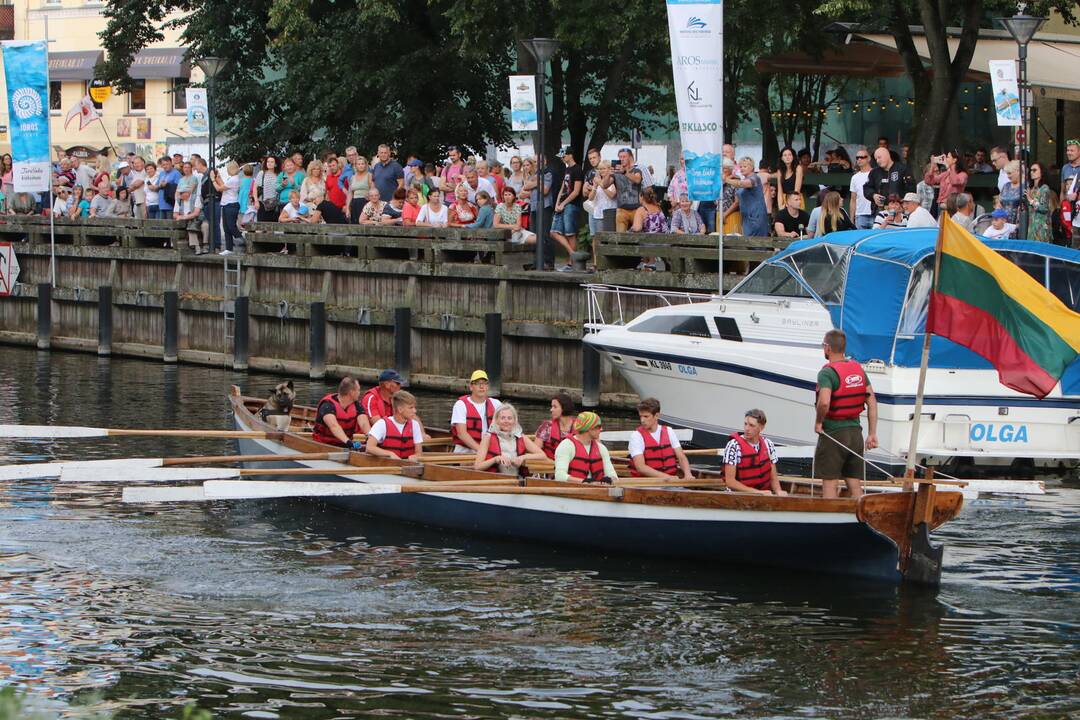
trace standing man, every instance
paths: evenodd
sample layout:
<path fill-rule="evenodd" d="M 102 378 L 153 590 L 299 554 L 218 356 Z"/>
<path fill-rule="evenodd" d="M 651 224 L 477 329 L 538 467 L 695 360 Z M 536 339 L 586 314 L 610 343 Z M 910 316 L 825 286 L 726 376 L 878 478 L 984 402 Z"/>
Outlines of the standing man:
<path fill-rule="evenodd" d="M 900 162 L 894 161 L 888 149 L 879 146 L 874 152 L 874 158 L 877 166 L 870 170 L 863 192 L 865 199 L 872 200 L 876 208 L 884 208 L 888 197 L 895 194 L 901 198 L 909 192 L 916 192 L 916 183 L 908 167 Z"/>
<path fill-rule="evenodd" d="M 353 175 L 355 171 L 354 167 L 359 157 L 358 151 L 356 146 L 348 146 L 345 151 L 345 157 L 346 161 L 337 179 L 338 187 L 342 194 L 348 197 L 349 195 L 348 189 L 350 184 L 349 180 Z"/>
<path fill-rule="evenodd" d="M 393 413 L 391 398 L 402 388 L 402 378 L 396 370 L 386 369 L 379 374 L 377 386 L 370 389 L 365 393 L 361 401 L 362 413 L 359 423 L 361 431 L 367 433 L 377 420 L 388 417 Z"/>
<path fill-rule="evenodd" d="M 172 216 L 176 197 L 177 187 L 180 181 L 180 174 L 173 166 L 172 160 L 167 156 L 162 156 L 159 162 L 160 171 L 157 178 L 157 184 L 160 189 L 158 203 L 161 216 L 167 218 Z"/>
<path fill-rule="evenodd" d="M 380 144 L 377 150 L 377 161 L 373 165 L 371 170 L 375 186 L 379 191 L 381 197 L 389 201 L 397 189 L 404 187 L 404 172 L 402 166 L 395 160 L 391 158 L 390 149 L 387 144 Z"/>
<path fill-rule="evenodd" d="M 1072 248 L 1080 248 L 1080 216 L 1077 212 L 1077 201 L 1080 196 L 1080 139 L 1071 139 L 1066 142 L 1066 154 L 1068 161 L 1061 170 L 1061 192 L 1059 196 L 1063 201 L 1067 201 L 1071 218 L 1071 232 Z"/>
<path fill-rule="evenodd" d="M 337 393 L 329 393 L 320 400 L 312 433 L 312 439 L 318 442 L 359 450 L 362 446 L 360 440 L 352 440 L 358 429 L 358 420 L 362 412 L 358 401 L 361 393 L 359 382 L 354 378 L 347 376 L 340 381 Z"/>
<path fill-rule="evenodd" d="M 482 435 L 489 431 L 495 414 L 502 404 L 499 400 L 488 397 L 489 379 L 485 371 L 478 369 L 472 373 L 469 384 L 470 394 L 461 396 L 454 404 L 451 417 L 451 426 L 453 438 L 455 444 L 454 453 L 463 454 L 479 452 Z"/>
<path fill-rule="evenodd" d="M 777 468 L 778 458 L 772 441 L 762 435 L 766 420 L 765 413 L 759 409 L 752 409 L 747 411 L 744 417 L 744 433 L 733 433 L 723 452 L 724 477 L 727 488 L 735 492 L 745 492 L 781 496 L 788 494 L 781 489 Z"/>
<path fill-rule="evenodd" d="M 804 235 L 809 224 L 809 214 L 801 208 L 802 199 L 801 192 L 793 191 L 785 195 L 785 207 L 777 212 L 774 223 L 774 229 L 777 237 L 799 238 Z"/>
<path fill-rule="evenodd" d="M 136 155 L 132 161 L 132 169 L 130 173 L 130 181 L 128 185 L 129 191 L 133 206 L 133 217 L 141 219 L 145 219 L 147 216 L 145 197 L 145 184 L 146 180 L 145 163 L 141 156 Z"/>
<path fill-rule="evenodd" d="M 998 178 L 997 185 L 999 194 L 1009 182 L 1008 174 L 1005 169 L 1010 161 L 1009 153 L 1007 149 L 1001 146 L 996 146 L 991 149 L 991 161 L 994 167 L 998 172 Z"/>
<path fill-rule="evenodd" d="M 562 150 L 560 156 L 566 167 L 560 189 L 554 207 L 555 211 L 550 236 L 567 250 L 568 257 L 576 251 L 576 244 L 578 224 L 577 218 L 582 204 L 582 189 L 584 177 L 580 166 L 576 162 L 572 149 L 568 146 Z M 569 264 L 559 270 L 571 271 L 573 265 Z"/>
<path fill-rule="evenodd" d="M 864 147 L 860 147 L 855 153 L 856 169 L 852 176 L 849 187 L 850 193 L 850 202 L 849 215 L 854 221 L 856 229 L 869 229 L 873 227 L 874 214 L 870 200 L 865 196 L 863 191 L 869 177 L 870 169 L 870 158 L 868 150 Z"/>
<path fill-rule="evenodd" d="M 72 169 L 74 170 L 76 178 L 76 184 L 82 187 L 84 191 L 92 187 L 94 178 L 96 174 L 95 170 L 90 163 L 83 164 L 78 156 L 72 156 Z"/>
<path fill-rule="evenodd" d="M 447 205 L 453 204 L 454 199 L 454 191 L 458 182 L 458 178 L 463 175 L 466 167 L 461 155 L 459 148 L 455 146 L 450 146 L 448 150 L 449 164 L 443 167 L 439 175 L 440 179 L 440 183 L 439 187 L 442 191 Z"/>
<path fill-rule="evenodd" d="M 862 495 L 861 483 L 865 472 L 863 455 L 865 451 L 876 448 L 877 402 L 870 383 L 859 362 L 846 358 L 846 335 L 842 330 L 834 329 L 825 334 L 823 348 L 827 364 L 818 372 L 815 431 L 819 435 L 814 457 L 815 472 L 823 480 L 823 497 L 838 498 L 838 480 L 844 479 L 851 497 L 856 498 Z M 864 446 L 860 416 L 864 407 L 867 407 L 868 431 Z"/>

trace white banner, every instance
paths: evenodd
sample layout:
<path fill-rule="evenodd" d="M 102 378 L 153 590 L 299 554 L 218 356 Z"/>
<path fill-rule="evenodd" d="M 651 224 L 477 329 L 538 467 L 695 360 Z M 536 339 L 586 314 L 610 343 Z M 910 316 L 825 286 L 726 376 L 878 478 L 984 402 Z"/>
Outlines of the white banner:
<path fill-rule="evenodd" d="M 515 75 L 509 77 L 511 118 L 511 126 L 513 132 L 538 131 L 537 99 L 535 81 L 535 75 Z"/>
<path fill-rule="evenodd" d="M 989 67 L 998 126 L 1022 126 L 1020 99 L 1018 87 L 1016 62 L 1012 60 L 989 60 Z"/>
<path fill-rule="evenodd" d="M 188 128 L 193 135 L 206 135 L 209 131 L 209 114 L 206 88 L 186 87 L 185 92 Z"/>
<path fill-rule="evenodd" d="M 722 189 L 721 166 L 722 161 L 723 75 L 723 0 L 667 0 L 670 44 L 680 132 L 690 199 L 716 201 Z"/>

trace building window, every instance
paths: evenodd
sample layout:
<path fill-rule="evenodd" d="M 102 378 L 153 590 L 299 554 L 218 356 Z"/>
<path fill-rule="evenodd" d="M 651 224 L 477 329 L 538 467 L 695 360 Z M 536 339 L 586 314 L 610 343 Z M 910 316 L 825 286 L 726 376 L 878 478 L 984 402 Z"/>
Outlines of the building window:
<path fill-rule="evenodd" d="M 85 96 L 91 97 L 91 101 L 95 109 L 100 111 L 103 107 L 102 103 L 95 101 L 90 94 L 90 90 L 92 81 L 87 80 L 85 84 Z"/>
<path fill-rule="evenodd" d="M 62 81 L 50 81 L 49 105 L 50 111 L 58 113 L 62 110 Z"/>
<path fill-rule="evenodd" d="M 186 113 L 187 106 L 186 97 L 186 89 L 190 83 L 187 78 L 174 78 L 171 82 L 171 104 L 173 114 L 182 114 Z"/>
<path fill-rule="evenodd" d="M 146 108 L 146 79 L 137 79 L 132 81 L 132 86 L 128 95 L 129 99 L 129 112 L 145 112 Z"/>

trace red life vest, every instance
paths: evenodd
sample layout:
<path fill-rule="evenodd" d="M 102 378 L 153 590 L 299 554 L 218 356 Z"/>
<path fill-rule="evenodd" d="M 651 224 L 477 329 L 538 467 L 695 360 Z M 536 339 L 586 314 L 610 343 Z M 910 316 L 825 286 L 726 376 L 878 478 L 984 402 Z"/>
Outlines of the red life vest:
<path fill-rule="evenodd" d="M 576 436 L 570 436 L 570 440 L 574 444 L 575 454 L 568 467 L 568 473 L 571 477 L 581 480 L 600 481 L 605 478 L 604 464 L 599 448 L 599 442 L 594 440 L 588 452 Z"/>
<path fill-rule="evenodd" d="M 345 435 L 350 438 L 355 434 L 357 427 L 360 410 L 357 403 L 351 403 L 347 408 L 342 406 L 336 393 L 329 393 L 321 399 L 319 405 L 328 400 L 333 406 L 334 410 L 333 414 Z M 312 439 L 319 442 L 339 446 L 345 445 L 333 435 L 328 426 L 319 419 L 316 419 L 312 433 Z"/>
<path fill-rule="evenodd" d="M 470 395 L 464 395 L 458 398 L 464 403 L 466 410 L 466 420 L 465 425 L 467 433 L 478 445 L 482 438 L 484 427 L 490 428 L 495 412 L 494 404 L 489 397 L 485 402 L 486 426 L 485 426 L 479 413 L 470 399 Z M 453 437 L 456 446 L 467 447 L 454 430 Z"/>
<path fill-rule="evenodd" d="M 498 438 L 493 435 L 489 435 L 488 449 L 486 459 L 491 460 L 501 454 L 501 445 Z M 522 456 L 528 453 L 523 436 L 516 437 L 516 452 L 517 456 Z M 518 468 L 518 475 L 524 477 L 528 475 L 528 468 L 523 464 Z M 488 470 L 492 472 L 498 472 L 497 468 L 493 465 Z"/>
<path fill-rule="evenodd" d="M 395 423 L 389 418 L 383 418 L 386 431 L 385 438 L 378 446 L 390 451 L 402 459 L 407 459 L 414 455 L 416 451 L 414 436 L 414 427 L 415 419 L 408 421 L 403 429 L 399 431 Z"/>
<path fill-rule="evenodd" d="M 373 424 L 376 417 L 383 418 L 387 418 L 393 414 L 389 403 L 383 400 L 379 392 L 379 387 L 377 386 L 366 392 L 361 401 L 364 414 L 368 416 L 370 422 Z"/>
<path fill-rule="evenodd" d="M 764 488 L 769 486 L 771 479 L 772 463 L 764 436 L 759 436 L 758 448 L 754 448 L 740 433 L 733 433 L 731 437 L 738 443 L 740 450 L 740 460 L 736 468 L 736 479 L 742 484 L 752 488 Z"/>
<path fill-rule="evenodd" d="M 643 458 L 646 465 L 651 468 L 669 475 L 676 475 L 678 468 L 676 456 L 672 447 L 668 427 L 661 425 L 659 441 L 653 439 L 652 435 L 641 426 L 637 430 L 644 440 L 644 447 Z M 643 476 L 636 469 L 633 463 L 631 463 L 631 475 L 635 477 Z"/>
<path fill-rule="evenodd" d="M 839 379 L 839 387 L 832 391 L 829 410 L 825 418 L 832 420 L 843 420 L 859 418 L 868 398 L 866 377 L 859 362 L 852 360 L 828 362 L 824 367 L 833 369 Z"/>
<path fill-rule="evenodd" d="M 555 456 L 555 452 L 560 442 L 568 436 L 563 433 L 558 419 L 551 422 L 551 430 L 548 439 L 543 442 L 542 448 L 545 454 L 548 458 L 553 460 Z"/>

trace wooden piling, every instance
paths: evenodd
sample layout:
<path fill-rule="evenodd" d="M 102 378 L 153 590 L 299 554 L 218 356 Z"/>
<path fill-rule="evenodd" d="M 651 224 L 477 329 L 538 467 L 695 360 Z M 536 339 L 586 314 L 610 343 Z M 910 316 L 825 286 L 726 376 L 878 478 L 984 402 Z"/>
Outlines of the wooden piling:
<path fill-rule="evenodd" d="M 102 356 L 109 356 L 112 352 L 113 324 L 113 296 L 112 287 L 107 285 L 98 287 L 98 338 L 97 355 Z"/>

